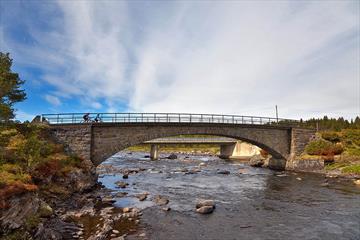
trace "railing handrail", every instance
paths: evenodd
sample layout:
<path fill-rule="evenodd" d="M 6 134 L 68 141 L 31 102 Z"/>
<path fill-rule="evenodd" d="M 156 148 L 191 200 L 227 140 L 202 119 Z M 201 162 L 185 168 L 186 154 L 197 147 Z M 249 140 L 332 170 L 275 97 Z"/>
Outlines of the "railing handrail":
<path fill-rule="evenodd" d="M 253 116 L 239 115 L 219 114 L 197 113 L 122 113 L 95 113 L 93 112 L 88 114 L 94 119 L 96 115 L 99 115 L 101 122 L 123 123 L 130 122 L 137 122 L 139 123 L 144 122 L 155 123 L 153 122 L 189 123 L 216 123 L 239 124 L 253 124 L 262 125 L 271 124 L 298 123 L 298 120 L 281 118 L 267 117 Z M 41 120 L 47 120 L 51 124 L 80 123 L 84 123 L 83 117 L 86 113 L 65 113 L 55 114 L 41 114 Z"/>

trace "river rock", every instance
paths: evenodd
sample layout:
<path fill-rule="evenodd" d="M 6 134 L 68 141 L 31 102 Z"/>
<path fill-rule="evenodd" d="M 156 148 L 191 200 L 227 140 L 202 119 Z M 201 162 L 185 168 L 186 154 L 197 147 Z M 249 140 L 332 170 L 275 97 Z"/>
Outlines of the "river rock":
<path fill-rule="evenodd" d="M 360 185 L 360 179 L 356 179 L 358 180 L 354 180 L 354 184 L 359 185 Z"/>
<path fill-rule="evenodd" d="M 176 155 L 172 153 L 173 154 L 171 154 L 166 158 L 171 159 L 177 159 L 177 155 Z"/>
<path fill-rule="evenodd" d="M 117 192 L 115 196 L 119 198 L 126 196 L 128 193 L 126 192 L 118 192 L 118 194 Z"/>
<path fill-rule="evenodd" d="M 122 181 L 118 181 L 114 183 L 120 188 L 127 188 L 125 187 L 129 185 L 129 184 Z"/>
<path fill-rule="evenodd" d="M 214 211 L 214 207 L 212 206 L 202 206 L 204 207 L 197 208 L 196 211 L 197 213 L 206 214 L 212 213 Z"/>
<path fill-rule="evenodd" d="M 139 200 L 140 201 L 144 201 L 147 197 L 148 193 L 142 193 L 144 194 L 140 194 L 136 196 Z"/>
<path fill-rule="evenodd" d="M 217 174 L 222 174 L 226 175 L 230 174 L 230 171 L 226 170 L 221 170 L 217 171 Z"/>
<path fill-rule="evenodd" d="M 156 197 L 155 195 L 154 202 L 158 205 L 165 205 L 169 203 L 169 201 L 167 197 L 159 195 L 157 195 Z"/>
<path fill-rule="evenodd" d="M 211 206 L 215 208 L 215 202 L 212 200 L 208 200 L 202 199 L 198 201 L 196 205 L 196 207 L 197 209 L 202 207 L 205 206 Z"/>
<path fill-rule="evenodd" d="M 161 209 L 164 211 L 170 211 L 172 209 L 169 207 L 165 207 Z"/>
<path fill-rule="evenodd" d="M 250 166 L 255 167 L 262 167 L 260 166 L 264 165 L 264 159 L 259 155 L 254 155 L 256 156 L 251 157 L 249 163 Z"/>
<path fill-rule="evenodd" d="M 123 179 L 128 179 L 128 174 L 123 174 L 122 178 L 123 176 Z"/>
<path fill-rule="evenodd" d="M 131 212 L 131 208 L 127 207 L 123 208 L 122 211 L 123 213 L 127 213 Z"/>
<path fill-rule="evenodd" d="M 105 196 L 101 199 L 103 203 L 113 203 L 117 201 L 111 196 Z"/>

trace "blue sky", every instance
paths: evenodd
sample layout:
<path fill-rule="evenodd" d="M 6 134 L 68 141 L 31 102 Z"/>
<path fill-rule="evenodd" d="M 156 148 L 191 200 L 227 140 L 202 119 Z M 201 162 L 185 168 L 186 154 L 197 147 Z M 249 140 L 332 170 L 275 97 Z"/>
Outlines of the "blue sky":
<path fill-rule="evenodd" d="M 360 1 L 151 1 L 32 1 L 0 0 L 0 51 L 9 52 L 14 60 L 13 69 L 26 81 L 25 88 L 29 99 L 16 105 L 19 120 L 25 120 L 41 113 L 76 112 L 173 112 L 216 113 L 267 116 L 275 116 L 274 106 L 278 104 L 280 117 L 301 118 L 327 116 L 353 118 L 360 113 Z"/>

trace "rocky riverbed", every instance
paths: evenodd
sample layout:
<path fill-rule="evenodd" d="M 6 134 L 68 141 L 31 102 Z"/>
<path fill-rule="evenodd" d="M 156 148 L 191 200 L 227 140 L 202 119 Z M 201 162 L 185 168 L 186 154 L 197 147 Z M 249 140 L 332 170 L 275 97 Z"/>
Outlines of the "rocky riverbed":
<path fill-rule="evenodd" d="M 222 160 L 215 156 L 182 153 L 170 159 L 168 154 L 163 154 L 160 160 L 151 161 L 144 152 L 120 152 L 107 160 L 97 168 L 98 180 L 97 184 L 86 175 L 78 175 L 64 184 L 73 189 L 70 196 L 65 198 L 53 193 L 44 194 L 44 190 L 34 194 L 25 195 L 10 202 L 11 208 L 1 214 L 2 227 L 6 226 L 21 229 L 12 238 L 4 237 L 4 239 L 31 239 L 31 234 L 34 239 L 111 239 L 115 240 L 130 239 L 178 240 L 201 239 L 347 239 L 360 239 L 360 186 L 355 184 L 353 180 L 324 175 L 289 172 L 277 172 L 265 168 L 253 167 L 241 162 Z"/>
<path fill-rule="evenodd" d="M 168 154 L 162 155 L 160 160 L 151 161 L 145 153 L 121 152 L 108 160 L 98 167 L 99 181 L 104 185 L 108 195 L 108 200 L 113 202 L 115 209 L 135 209 L 141 213 L 137 217 L 136 232 L 127 232 L 126 239 L 185 239 L 345 239 L 357 239 L 360 235 L 360 187 L 351 180 L 340 178 L 328 178 L 324 175 L 289 172 L 277 172 L 264 168 L 253 168 L 244 163 L 228 161 L 220 159 L 215 156 L 178 154 L 176 159 L 168 159 Z M 205 200 L 214 203 L 199 210 L 199 202 Z"/>

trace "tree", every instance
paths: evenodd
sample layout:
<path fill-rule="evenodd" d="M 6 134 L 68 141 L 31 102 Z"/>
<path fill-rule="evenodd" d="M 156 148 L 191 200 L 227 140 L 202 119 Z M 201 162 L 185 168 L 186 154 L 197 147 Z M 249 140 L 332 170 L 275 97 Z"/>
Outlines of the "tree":
<path fill-rule="evenodd" d="M 12 60 L 9 55 L 9 53 L 4 53 L 0 52 L 0 122 L 7 122 L 15 117 L 13 105 L 18 102 L 20 102 L 26 99 L 26 94 L 24 90 L 20 89 L 21 85 L 24 84 L 24 81 L 20 79 L 19 74 L 12 72 L 11 68 L 12 64 Z"/>

